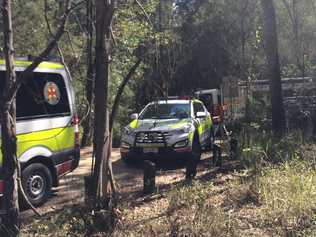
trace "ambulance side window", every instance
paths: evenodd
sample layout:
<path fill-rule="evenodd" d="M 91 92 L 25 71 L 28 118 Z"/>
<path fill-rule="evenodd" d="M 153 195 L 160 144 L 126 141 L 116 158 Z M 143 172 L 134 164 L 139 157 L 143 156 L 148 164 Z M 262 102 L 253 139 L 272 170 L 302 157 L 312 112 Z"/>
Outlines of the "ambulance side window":
<path fill-rule="evenodd" d="M 32 77 L 26 80 L 21 86 L 17 93 L 17 120 L 25 120 L 37 118 L 53 117 L 64 116 L 70 114 L 70 109 L 68 97 L 66 87 L 63 79 L 61 75 L 52 73 L 36 73 L 38 72 L 32 74 Z M 16 75 L 19 76 L 19 73 Z"/>

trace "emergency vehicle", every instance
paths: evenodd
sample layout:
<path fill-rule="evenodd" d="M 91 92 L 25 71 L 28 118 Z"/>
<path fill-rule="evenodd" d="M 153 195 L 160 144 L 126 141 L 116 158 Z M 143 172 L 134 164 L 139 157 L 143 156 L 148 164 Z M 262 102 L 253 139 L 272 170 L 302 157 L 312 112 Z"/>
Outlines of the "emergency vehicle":
<path fill-rule="evenodd" d="M 131 123 L 123 129 L 121 141 L 121 155 L 123 160 L 127 162 L 133 162 L 140 158 L 153 157 L 159 157 L 161 158 L 170 156 L 174 157 L 178 155 L 182 157 L 187 156 L 199 159 L 202 151 L 210 148 L 212 144 L 212 121 L 211 116 L 202 102 L 199 100 L 187 97 L 176 97 L 150 102 L 139 114 L 133 114 Z"/>
<path fill-rule="evenodd" d="M 75 169 L 78 166 L 80 154 L 79 149 L 79 137 L 78 120 L 75 107 L 75 98 L 70 76 L 64 66 L 58 63 L 50 62 L 42 62 L 34 71 L 23 83 L 17 92 L 16 99 L 16 114 L 17 124 L 16 128 L 17 138 L 17 155 L 21 166 L 22 176 L 22 185 L 27 197 L 32 204 L 37 206 L 45 202 L 49 196 L 52 187 L 57 187 L 59 182 L 60 177 Z M 32 63 L 29 61 L 15 61 L 15 68 L 17 77 Z M 5 64 L 4 60 L 0 60 L 0 94 L 3 94 L 5 75 Z M 3 195 L 5 185 L 4 181 L 1 177 L 4 171 L 2 165 L 3 159 L 0 151 L 0 196 Z"/>
<path fill-rule="evenodd" d="M 195 96 L 202 101 L 206 106 L 208 110 L 211 114 L 214 124 L 213 128 L 214 140 L 214 144 L 218 146 L 220 151 L 221 152 L 225 151 L 229 155 L 231 159 L 236 159 L 238 154 L 237 153 L 238 145 L 237 140 L 232 137 L 232 132 L 227 130 L 225 124 L 225 113 L 227 112 L 227 108 L 224 102 L 223 89 L 212 89 L 202 90 L 195 92 Z M 213 159 L 214 162 L 217 159 Z"/>

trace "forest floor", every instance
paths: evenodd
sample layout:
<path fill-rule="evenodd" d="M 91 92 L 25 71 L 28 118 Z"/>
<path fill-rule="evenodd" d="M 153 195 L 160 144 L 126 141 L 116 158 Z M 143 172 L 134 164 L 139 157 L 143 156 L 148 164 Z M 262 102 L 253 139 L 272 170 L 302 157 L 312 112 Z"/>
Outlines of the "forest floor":
<path fill-rule="evenodd" d="M 120 158 L 118 149 L 114 149 L 112 157 L 113 163 L 113 170 L 118 187 L 119 185 L 120 200 L 118 210 L 118 222 L 112 236 L 118 237 L 137 236 L 316 236 L 316 214 L 313 218 L 313 210 L 309 216 L 305 213 L 314 207 L 314 184 L 306 182 L 309 196 L 301 196 L 299 200 L 305 200 L 311 205 L 305 204 L 306 208 L 302 208 L 301 201 L 297 204 L 296 198 L 302 191 L 302 184 L 299 185 L 298 193 L 293 192 L 297 177 L 304 177 L 306 172 L 300 173 L 301 167 L 294 171 L 291 167 L 289 180 L 286 175 L 281 179 L 285 182 L 276 180 L 281 174 L 278 169 L 272 178 L 272 172 L 267 179 L 261 181 L 261 185 L 271 188 L 270 184 L 275 179 L 277 183 L 275 188 L 270 190 L 272 196 L 276 197 L 272 207 L 264 198 L 260 192 L 254 181 L 257 177 L 248 173 L 241 165 L 239 161 L 230 161 L 225 159 L 221 168 L 211 166 L 211 153 L 204 154 L 199 165 L 196 179 L 191 183 L 185 182 L 185 171 L 184 162 L 178 161 L 158 162 L 156 175 L 157 192 L 153 195 L 144 196 L 142 192 L 143 184 L 143 172 L 140 166 L 127 166 Z M 87 236 L 86 217 L 82 217 L 82 206 L 84 199 L 83 177 L 91 172 L 91 148 L 82 149 L 82 157 L 79 167 L 72 173 L 67 175 L 61 182 L 60 187 L 54 190 L 54 194 L 47 203 L 38 209 L 43 215 L 41 219 L 36 218 L 30 209 L 22 212 L 22 236 Z M 93 236 L 108 236 L 108 233 L 101 233 Z M 296 215 L 298 210 L 304 210 L 303 215 Z M 272 199 L 267 192 L 266 195 L 268 200 Z M 283 200 L 285 192 L 289 198 Z M 279 189 L 288 185 L 289 189 Z M 291 222 L 297 216 L 297 221 Z M 311 173 L 311 178 L 316 174 Z"/>
<path fill-rule="evenodd" d="M 46 203 L 42 206 L 37 208 L 42 215 L 48 215 L 59 211 L 67 207 L 82 203 L 84 200 L 84 176 L 91 174 L 92 152 L 92 147 L 81 149 L 81 158 L 78 168 L 61 179 L 59 187 L 53 189 L 52 195 Z M 115 179 L 122 199 L 128 199 L 132 196 L 142 196 L 143 172 L 141 166 L 127 166 L 120 158 L 119 149 L 114 148 L 112 154 L 112 159 L 113 171 L 115 175 Z M 185 173 L 184 163 L 180 161 L 175 161 L 171 162 L 163 162 L 159 163 L 156 180 L 158 190 L 167 185 L 178 182 L 184 179 L 184 171 Z M 35 215 L 32 210 L 25 210 L 21 212 L 21 220 L 24 225 L 30 223 Z"/>

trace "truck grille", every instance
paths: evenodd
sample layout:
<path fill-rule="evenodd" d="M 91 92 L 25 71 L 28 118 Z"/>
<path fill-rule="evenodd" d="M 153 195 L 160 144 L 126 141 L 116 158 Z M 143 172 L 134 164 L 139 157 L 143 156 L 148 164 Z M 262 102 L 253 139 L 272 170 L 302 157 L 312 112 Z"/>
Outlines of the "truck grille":
<path fill-rule="evenodd" d="M 165 138 L 166 134 L 159 131 L 157 132 L 141 132 L 137 133 L 136 138 L 136 143 L 165 143 Z"/>

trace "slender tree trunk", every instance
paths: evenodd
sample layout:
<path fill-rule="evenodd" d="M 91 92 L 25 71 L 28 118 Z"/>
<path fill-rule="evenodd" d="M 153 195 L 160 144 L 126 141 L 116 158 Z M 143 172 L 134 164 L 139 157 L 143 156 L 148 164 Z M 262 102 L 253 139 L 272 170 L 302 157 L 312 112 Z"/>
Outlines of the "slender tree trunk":
<path fill-rule="evenodd" d="M 285 115 L 283 103 L 280 67 L 278 49 L 278 40 L 276 22 L 276 15 L 273 0 L 261 0 L 261 3 L 263 11 L 264 33 L 265 48 L 268 64 L 268 70 L 270 81 L 270 90 L 272 110 L 272 129 L 276 135 L 281 135 L 284 133 L 286 125 L 285 122 Z"/>
<path fill-rule="evenodd" d="M 109 181 L 108 176 L 111 163 L 108 157 L 108 151 L 110 139 L 109 128 L 108 94 L 109 71 L 109 67 L 111 59 L 111 25 L 114 8 L 114 0 L 96 0 L 96 49 L 95 47 L 96 61 L 95 92 L 94 136 L 94 143 L 95 165 L 93 170 L 92 185 L 92 195 L 96 198 L 99 193 L 101 197 L 105 198 L 108 192 L 107 193 Z M 100 171 L 102 166 L 102 172 Z"/>
<path fill-rule="evenodd" d="M 17 165 L 17 160 L 16 153 L 17 149 L 16 138 L 16 107 L 15 98 L 12 99 L 9 92 L 14 88 L 16 81 L 16 76 L 14 68 L 14 59 L 13 36 L 11 8 L 11 0 L 3 0 L 2 8 L 4 43 L 4 53 L 6 64 L 6 73 L 4 93 L 4 97 L 1 106 L 1 149 L 3 156 L 3 165 L 5 186 L 4 193 L 4 208 L 6 213 L 2 216 L 0 234 L 2 236 L 18 236 L 20 225 L 18 218 L 19 214 L 18 198 Z"/>
<path fill-rule="evenodd" d="M 93 120 L 92 115 L 93 98 L 94 96 L 93 92 L 94 88 L 93 71 L 93 65 L 94 67 L 93 58 L 93 52 L 92 54 L 93 46 L 93 10 L 92 1 L 87 1 L 87 68 L 87 76 L 85 89 L 86 91 L 86 97 L 88 109 L 87 114 L 85 120 L 83 124 L 83 134 L 81 144 L 83 147 L 91 144 L 92 132 L 92 124 Z"/>
<path fill-rule="evenodd" d="M 1 6 L 3 22 L 4 46 L 4 54 L 6 65 L 6 71 L 5 86 L 3 96 L 0 101 L 1 125 L 1 150 L 3 157 L 2 171 L 0 175 L 2 175 L 5 181 L 4 194 L 4 203 L 3 203 L 5 215 L 1 216 L 0 236 L 18 236 L 20 227 L 19 219 L 18 192 L 18 181 L 20 172 L 16 153 L 17 149 L 16 126 L 16 109 L 15 96 L 18 89 L 22 82 L 27 79 L 31 73 L 52 51 L 63 34 L 68 16 L 71 10 L 71 0 L 66 0 L 65 3 L 66 8 L 61 20 L 61 23 L 54 37 L 40 55 L 35 58 L 31 64 L 25 69 L 21 75 L 17 79 L 14 69 L 14 59 L 13 36 L 11 9 L 11 0 L 3 0 Z"/>
<path fill-rule="evenodd" d="M 301 72 L 301 76 L 305 78 L 305 65 L 304 50 L 302 47 L 302 40 L 300 36 L 300 23 L 299 10 L 297 6 L 298 4 L 297 0 L 293 0 L 292 3 L 292 9 L 291 7 L 288 1 L 289 0 L 283 0 L 283 3 L 288 13 L 289 17 L 291 21 L 294 38 L 294 49 L 297 67 Z"/>

